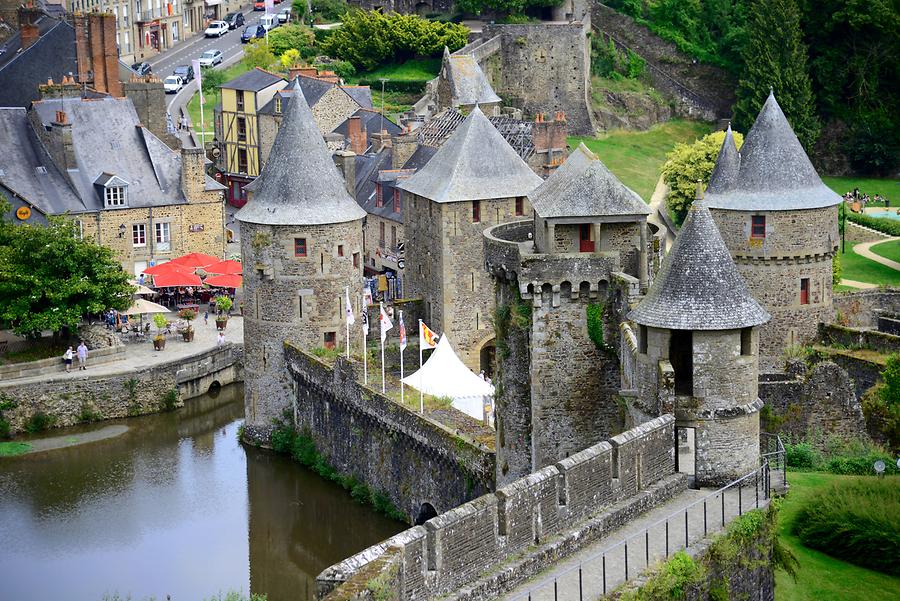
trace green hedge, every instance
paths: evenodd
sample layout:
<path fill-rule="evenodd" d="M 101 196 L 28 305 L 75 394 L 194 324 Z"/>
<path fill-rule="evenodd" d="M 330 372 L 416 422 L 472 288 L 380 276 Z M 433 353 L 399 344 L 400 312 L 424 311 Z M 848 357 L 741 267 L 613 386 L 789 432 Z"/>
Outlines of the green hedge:
<path fill-rule="evenodd" d="M 854 213 L 847 211 L 847 219 L 852 222 L 892 236 L 900 236 L 900 220 L 872 217 L 868 215 Z"/>
<path fill-rule="evenodd" d="M 389 80 L 385 82 L 384 88 L 385 92 L 391 92 L 407 94 L 423 94 L 428 80 L 403 80 L 393 81 Z M 380 92 L 382 88 L 382 82 L 378 79 L 369 80 L 369 79 L 362 78 L 358 81 L 358 85 L 370 86 L 373 91 Z"/>
<path fill-rule="evenodd" d="M 815 495 L 801 508 L 793 527 L 793 531 L 805 545 L 846 561 L 896 576 L 900 576 L 900 564 L 897 560 L 900 555 L 900 480 L 895 477 L 841 480 Z"/>

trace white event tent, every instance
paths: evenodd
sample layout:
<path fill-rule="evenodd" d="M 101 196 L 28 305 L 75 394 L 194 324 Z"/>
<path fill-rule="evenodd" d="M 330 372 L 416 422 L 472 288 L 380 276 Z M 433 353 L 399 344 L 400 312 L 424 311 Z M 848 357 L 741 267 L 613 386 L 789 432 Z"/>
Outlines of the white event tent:
<path fill-rule="evenodd" d="M 419 370 L 403 379 L 405 384 L 426 394 L 437 397 L 451 397 L 453 407 L 479 420 L 484 418 L 484 398 L 493 396 L 494 387 L 467 368 L 454 351 L 445 333 L 440 339 L 433 353 Z"/>

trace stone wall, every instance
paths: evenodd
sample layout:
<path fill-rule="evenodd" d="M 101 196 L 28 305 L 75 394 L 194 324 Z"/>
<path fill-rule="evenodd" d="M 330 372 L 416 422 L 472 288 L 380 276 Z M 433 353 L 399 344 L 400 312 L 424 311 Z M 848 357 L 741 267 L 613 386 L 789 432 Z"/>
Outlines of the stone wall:
<path fill-rule="evenodd" d="M 366 265 L 380 272 L 387 268 L 398 272 L 396 242 L 405 241 L 404 226 L 402 221 L 396 221 L 369 212 L 366 221 L 364 235 L 366 253 L 365 257 Z M 392 199 L 386 199 L 387 202 L 392 202 Z"/>
<path fill-rule="evenodd" d="M 589 107 L 590 77 L 590 50 L 583 23 L 576 21 L 513 25 L 483 25 L 482 39 L 487 40 L 501 35 L 500 51 L 491 58 L 500 61 L 500 69 L 484 68 L 485 72 L 497 94 L 503 99 L 505 105 L 522 109 L 528 119 L 539 113 L 554 113 L 559 110 L 565 113 L 570 135 L 591 135 L 595 128 Z"/>
<path fill-rule="evenodd" d="M 900 312 L 900 288 L 881 288 L 877 289 L 841 293 L 834 296 L 834 305 L 838 323 L 852 327 L 877 328 L 877 314 L 882 313 L 895 314 Z"/>
<path fill-rule="evenodd" d="M 229 343 L 194 356 L 124 373 L 111 375 L 67 374 L 50 377 L 39 383 L 18 384 L 11 382 L 0 383 L 0 394 L 17 403 L 17 408 L 4 411 L 5 418 L 10 421 L 11 431 L 15 433 L 24 431 L 26 423 L 37 411 L 55 417 L 54 426 L 61 427 L 74 425 L 83 422 L 88 414 L 93 414 L 93 419 L 112 419 L 158 412 L 164 409 L 166 395 L 173 389 L 177 390 L 176 406 L 181 406 L 184 401 L 206 393 L 215 381 L 221 386 L 242 380 L 243 346 Z"/>
<path fill-rule="evenodd" d="M 759 394 L 765 405 L 763 429 L 768 432 L 787 435 L 794 440 L 808 440 L 824 447 L 828 439 L 834 436 L 854 438 L 865 435 L 865 421 L 854 384 L 847 372 L 832 361 L 824 361 L 807 370 L 803 364 L 797 364 L 804 367 L 793 375 L 765 378 L 760 381 Z"/>
<path fill-rule="evenodd" d="M 333 601 L 350 598 L 339 585 L 352 579 L 391 550 L 398 558 L 385 573 L 383 585 L 401 599 L 425 599 L 448 594 L 457 599 L 496 598 L 555 562 L 584 547 L 685 488 L 685 477 L 674 474 L 674 418 L 668 414 L 592 447 L 429 520 L 323 571 L 318 578 L 318 596 Z"/>
<path fill-rule="evenodd" d="M 840 345 L 848 347 L 865 348 L 871 349 L 881 353 L 888 354 L 900 352 L 900 335 L 896 335 L 879 331 L 854 328 L 833 324 L 819 323 L 819 340 L 825 345 Z M 879 319 L 887 321 L 884 317 Z"/>
<path fill-rule="evenodd" d="M 305 350 L 326 346 L 326 337 L 342 348 L 345 344 L 345 287 L 358 292 L 362 269 L 362 260 L 355 266 L 353 256 L 362 257 L 362 220 L 350 222 L 309 226 L 269 226 L 241 222 L 241 244 L 244 268 L 244 328 L 247 353 L 245 388 L 246 423 L 248 428 L 258 428 L 257 435 L 265 439 L 272 424 L 292 402 L 291 381 L 284 364 L 283 341 L 291 338 Z M 360 328 L 351 328 L 351 346 L 360 349 L 362 333 Z M 305 239 L 305 256 L 295 255 L 296 239 Z M 356 294 L 350 294 L 355 314 L 360 315 Z"/>
<path fill-rule="evenodd" d="M 355 367 L 340 357 L 332 368 L 292 343 L 284 343 L 285 369 L 296 391 L 292 401 L 293 418 L 299 430 L 308 432 L 327 461 L 341 474 L 354 476 L 373 490 L 382 492 L 414 523 L 426 503 L 440 514 L 494 488 L 494 454 L 455 434 L 444 426 L 422 417 L 356 381 Z"/>
<path fill-rule="evenodd" d="M 890 235 L 880 232 L 850 221 L 846 220 L 845 240 L 848 242 L 854 242 L 859 243 L 881 241 L 891 237 Z"/>

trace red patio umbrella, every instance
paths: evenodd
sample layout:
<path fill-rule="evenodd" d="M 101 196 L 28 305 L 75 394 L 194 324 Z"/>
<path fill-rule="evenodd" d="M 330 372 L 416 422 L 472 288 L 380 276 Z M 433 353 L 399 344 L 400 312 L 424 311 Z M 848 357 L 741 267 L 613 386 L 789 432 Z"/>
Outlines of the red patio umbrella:
<path fill-rule="evenodd" d="M 195 286 L 199 287 L 202 283 L 200 277 L 192 273 L 186 273 L 177 271 L 173 271 L 169 273 L 161 273 L 153 275 L 153 285 L 158 288 L 167 287 L 180 287 Z"/>
<path fill-rule="evenodd" d="M 206 285 L 224 288 L 237 288 L 242 287 L 242 276 L 237 274 L 228 274 L 224 275 L 216 275 L 208 277 L 204 282 Z"/>
<path fill-rule="evenodd" d="M 171 260 L 170 262 L 190 267 L 194 269 L 207 266 L 220 261 L 218 257 L 213 256 L 202 253 L 190 253 Z"/>
<path fill-rule="evenodd" d="M 232 260 L 224 260 L 204 267 L 203 270 L 210 274 L 242 274 L 242 266 L 241 262 Z"/>
<path fill-rule="evenodd" d="M 192 274 L 193 272 L 193 268 L 183 265 L 177 264 L 170 261 L 165 263 L 159 264 L 144 270 L 143 273 L 150 275 L 169 274 L 175 273 Z"/>

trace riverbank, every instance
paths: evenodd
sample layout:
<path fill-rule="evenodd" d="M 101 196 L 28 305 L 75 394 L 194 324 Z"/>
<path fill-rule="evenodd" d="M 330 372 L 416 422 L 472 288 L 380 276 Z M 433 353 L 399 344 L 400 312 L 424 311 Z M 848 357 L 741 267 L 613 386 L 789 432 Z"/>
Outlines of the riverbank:
<path fill-rule="evenodd" d="M 13 442 L 0 443 L 0 456 L 14 456 L 53 450 L 86 444 L 119 436 L 128 432 L 129 426 L 121 425 L 110 425 L 101 427 L 96 430 L 75 434 L 64 434 L 56 436 L 44 437 Z M 3 453 L 3 448 L 11 450 L 9 452 Z"/>

